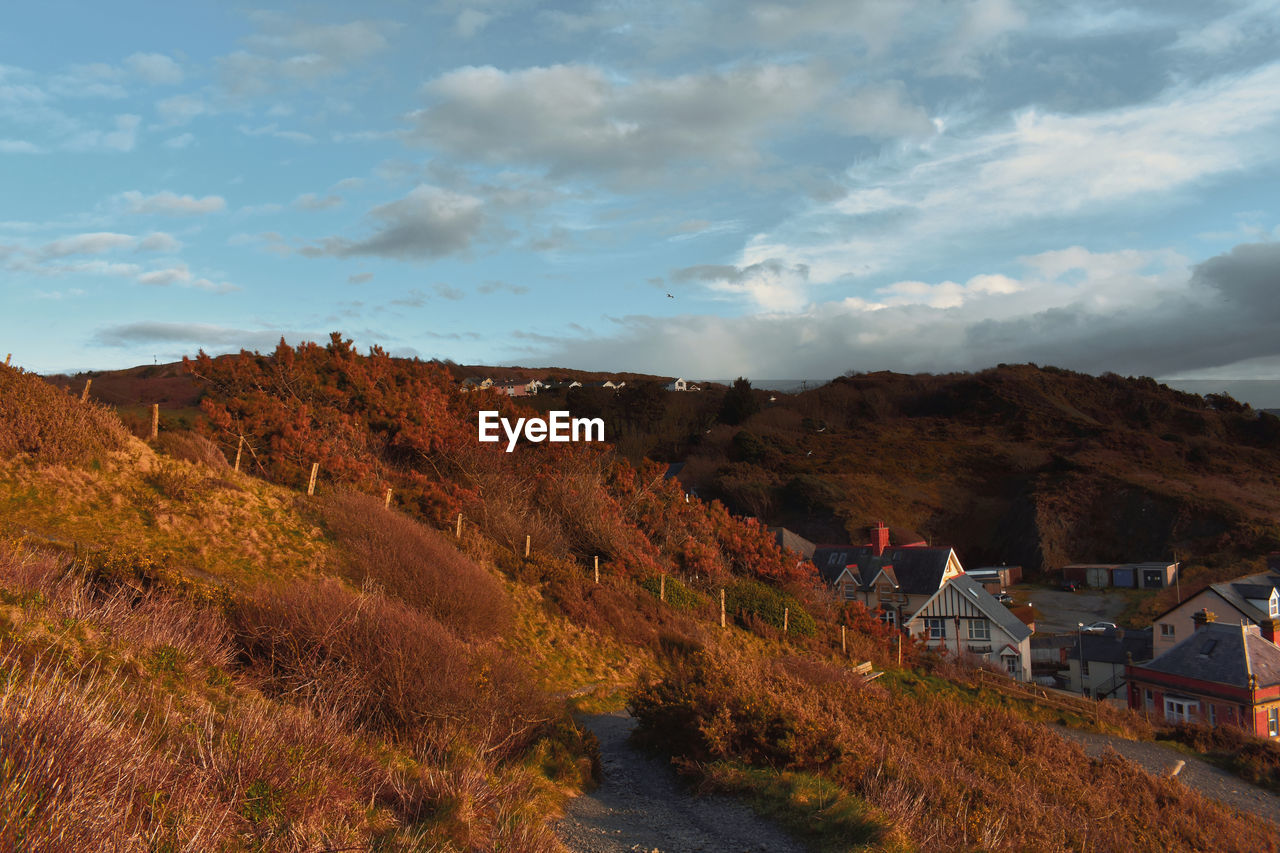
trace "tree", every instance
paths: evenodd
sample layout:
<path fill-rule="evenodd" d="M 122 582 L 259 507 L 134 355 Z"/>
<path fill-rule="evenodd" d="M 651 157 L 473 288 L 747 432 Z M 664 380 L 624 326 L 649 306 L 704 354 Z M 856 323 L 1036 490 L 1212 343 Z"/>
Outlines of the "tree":
<path fill-rule="evenodd" d="M 740 377 L 734 381 L 732 388 L 728 391 L 723 399 L 718 419 L 723 423 L 731 425 L 736 425 L 741 423 L 758 411 L 760 407 L 749 382 L 746 378 Z"/>

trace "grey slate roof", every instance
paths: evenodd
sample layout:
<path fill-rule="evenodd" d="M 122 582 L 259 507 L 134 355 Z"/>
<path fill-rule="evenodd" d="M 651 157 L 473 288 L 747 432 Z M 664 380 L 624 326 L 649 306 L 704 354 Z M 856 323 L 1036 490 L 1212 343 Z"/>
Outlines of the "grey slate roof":
<path fill-rule="evenodd" d="M 945 594 L 949 588 L 994 623 L 1017 643 L 1030 636 L 1032 631 L 980 585 L 966 575 L 962 574 L 949 580 L 912 618 L 917 618 L 929 611 L 928 615 L 947 616 L 952 614 L 940 612 L 948 608 L 940 601 L 945 601 Z"/>
<path fill-rule="evenodd" d="M 940 587 L 952 549 L 945 547 L 895 547 L 886 549 L 880 557 L 875 556 L 874 549 L 869 546 L 821 546 L 815 549 L 813 560 L 825 582 L 833 584 L 848 565 L 856 564 L 860 588 L 868 589 L 883 568 L 892 566 L 890 577 L 894 578 L 900 592 L 908 594 L 931 595 Z"/>
<path fill-rule="evenodd" d="M 1141 630 L 1108 630 L 1102 634 L 1084 633 L 1079 634 L 1086 661 L 1119 664 L 1128 663 L 1130 654 L 1134 663 L 1151 660 L 1153 653 L 1153 630 L 1149 627 Z M 1068 655 L 1069 659 L 1079 659 L 1080 651 L 1073 639 Z"/>
<path fill-rule="evenodd" d="M 1149 663 L 1141 665 L 1143 669 L 1215 683 L 1248 688 L 1248 673 L 1250 669 L 1257 680 L 1258 688 L 1280 684 L 1280 647 L 1264 639 L 1256 626 L 1214 622 L 1199 628 L 1192 635 Z"/>
<path fill-rule="evenodd" d="M 813 558 L 816 547 L 814 543 L 786 528 L 778 526 L 767 528 L 774 535 L 780 547 L 802 555 L 807 558 Z"/>
<path fill-rule="evenodd" d="M 1265 599 L 1269 597 L 1272 589 L 1280 586 L 1280 576 L 1273 573 L 1262 573 L 1211 585 L 1211 589 L 1253 622 L 1259 622 L 1271 618 L 1267 612 L 1250 603 L 1247 599 Z"/>

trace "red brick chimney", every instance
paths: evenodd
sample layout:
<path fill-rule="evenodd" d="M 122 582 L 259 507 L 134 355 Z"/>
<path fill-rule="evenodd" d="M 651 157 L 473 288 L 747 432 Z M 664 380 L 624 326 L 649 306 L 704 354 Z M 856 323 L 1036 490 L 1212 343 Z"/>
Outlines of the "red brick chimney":
<path fill-rule="evenodd" d="M 1270 618 L 1262 620 L 1259 624 L 1260 631 L 1263 637 L 1272 643 L 1276 643 L 1277 627 L 1280 626 L 1280 620 Z"/>
<path fill-rule="evenodd" d="M 889 530 L 881 521 L 877 521 L 875 526 L 872 531 L 872 546 L 876 556 L 881 556 L 889 546 Z"/>
<path fill-rule="evenodd" d="M 1206 608 L 1194 613 L 1192 617 L 1194 624 L 1193 631 L 1197 631 L 1206 625 L 1216 621 L 1216 617 L 1214 613 Z"/>

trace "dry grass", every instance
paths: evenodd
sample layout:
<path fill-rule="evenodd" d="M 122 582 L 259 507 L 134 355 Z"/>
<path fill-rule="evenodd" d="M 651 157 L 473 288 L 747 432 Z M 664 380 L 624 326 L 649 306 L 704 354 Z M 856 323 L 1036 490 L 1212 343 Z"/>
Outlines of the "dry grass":
<path fill-rule="evenodd" d="M 327 497 L 321 506 L 324 522 L 337 539 L 341 553 L 336 569 L 358 586 L 371 582 L 407 604 L 428 614 L 465 636 L 488 636 L 502 632 L 510 624 L 510 610 L 499 581 L 461 552 L 446 537 L 397 512 L 385 510 L 383 502 L 369 496 L 347 492 Z"/>
<path fill-rule="evenodd" d="M 721 645 L 674 657 L 666 678 L 642 689 L 631 703 L 645 740 L 676 753 L 693 770 L 708 762 L 745 762 L 754 766 L 821 776 L 864 803 L 876 821 L 922 849 L 1045 850 L 1080 849 L 1168 850 L 1173 849 L 1262 850 L 1275 843 L 1270 828 L 1241 818 L 1171 780 L 1152 777 L 1114 755 L 1091 761 L 1080 748 L 1012 711 L 992 706 L 978 708 L 945 689 L 910 691 L 873 685 L 860 688 L 845 667 L 788 659 L 762 662 L 759 656 Z M 1106 820 L 1081 820 L 1084 815 L 1107 815 Z"/>

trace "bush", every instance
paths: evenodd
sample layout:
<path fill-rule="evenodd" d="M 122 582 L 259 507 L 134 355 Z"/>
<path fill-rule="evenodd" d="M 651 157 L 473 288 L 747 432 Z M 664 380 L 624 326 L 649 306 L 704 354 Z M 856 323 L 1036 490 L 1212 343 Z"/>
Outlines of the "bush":
<path fill-rule="evenodd" d="M 676 610 L 695 610 L 707 604 L 707 599 L 703 596 L 690 588 L 677 578 L 667 575 L 665 582 L 665 602 Z M 663 591 L 663 587 L 660 577 L 650 576 L 641 580 L 639 585 L 657 598 Z"/>
<path fill-rule="evenodd" d="M 81 403 L 79 399 L 45 382 L 39 376 L 0 364 L 0 458 L 10 458 L 19 453 L 29 453 L 41 462 L 73 465 L 83 463 L 125 446 L 129 435 L 114 412 L 93 402 Z"/>
<path fill-rule="evenodd" d="M 812 617 L 793 596 L 757 581 L 749 580 L 738 580 L 726 588 L 726 608 L 742 624 L 749 626 L 749 618 L 754 617 L 779 630 L 783 629 L 785 618 L 790 632 L 802 636 L 813 636 L 816 632 L 816 626 Z"/>
<path fill-rule="evenodd" d="M 382 501 L 350 491 L 325 498 L 321 506 L 324 522 L 335 535 L 342 553 L 337 570 L 358 586 L 373 580 L 389 594 L 421 610 L 467 636 L 488 636 L 501 632 L 510 622 L 511 612 L 499 581 L 459 551 L 448 537 L 427 528 L 400 513 L 386 510 Z"/>
<path fill-rule="evenodd" d="M 153 445 L 156 450 L 176 459 L 202 464 L 219 471 L 225 471 L 231 467 L 220 448 L 212 441 L 199 433 L 184 431 L 165 431 L 160 433 Z"/>

